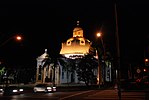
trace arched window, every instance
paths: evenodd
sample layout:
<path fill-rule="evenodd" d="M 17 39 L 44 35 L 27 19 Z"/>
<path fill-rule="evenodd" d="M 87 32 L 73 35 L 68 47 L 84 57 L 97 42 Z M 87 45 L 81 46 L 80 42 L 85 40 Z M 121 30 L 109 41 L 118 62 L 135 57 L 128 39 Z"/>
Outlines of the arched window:
<path fill-rule="evenodd" d="M 42 66 L 40 64 L 39 69 L 38 81 L 39 80 L 41 80 L 41 76 L 42 72 L 41 73 Z"/>

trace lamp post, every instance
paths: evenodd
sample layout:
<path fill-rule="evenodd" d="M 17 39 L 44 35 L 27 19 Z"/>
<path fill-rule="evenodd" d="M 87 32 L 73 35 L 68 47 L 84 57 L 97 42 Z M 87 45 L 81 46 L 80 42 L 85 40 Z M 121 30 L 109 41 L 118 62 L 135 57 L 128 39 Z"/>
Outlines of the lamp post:
<path fill-rule="evenodd" d="M 98 32 L 97 35 L 98 39 L 100 36 L 102 46 L 103 50 L 102 48 L 103 52 L 103 59 L 105 63 L 105 55 L 106 57 L 105 47 L 102 36 L 102 33 Z"/>
<path fill-rule="evenodd" d="M 97 47 L 98 61 L 98 81 L 99 87 L 100 89 L 100 85 L 103 83 L 103 79 L 102 81 L 103 77 L 102 74 L 101 61 L 102 59 L 99 58 L 101 58 L 100 54 L 101 56 L 100 52 L 101 52 L 99 49 L 99 47 Z M 100 39 L 101 43 L 103 50 L 102 48 L 103 52 L 103 57 L 104 63 L 105 61 L 105 47 L 104 46 L 102 37 L 100 32 L 99 32 L 96 34 L 98 39 Z"/>
<path fill-rule="evenodd" d="M 11 37 L 4 41 L 5 42 L 0 43 L 0 47 L 1 47 L 11 40 L 12 39 L 16 39 L 14 40 L 21 41 L 22 40 L 22 36 L 20 35 L 15 35 Z"/>
<path fill-rule="evenodd" d="M 1 47 L 11 40 L 12 39 L 16 39 L 14 40 L 21 41 L 22 39 L 23 38 L 19 35 L 15 35 L 11 37 L 4 41 L 5 42 L 0 43 L 0 47 Z M 8 84 L 8 77 L 7 72 L 5 73 L 6 77 L 6 84 L 5 84 L 7 88 Z"/>

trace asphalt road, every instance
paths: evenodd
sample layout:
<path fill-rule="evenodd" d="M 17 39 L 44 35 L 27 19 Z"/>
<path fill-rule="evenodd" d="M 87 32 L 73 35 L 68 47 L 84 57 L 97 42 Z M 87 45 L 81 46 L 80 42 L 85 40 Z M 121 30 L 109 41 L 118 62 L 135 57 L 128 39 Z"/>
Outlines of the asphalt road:
<path fill-rule="evenodd" d="M 29 90 L 27 93 L 27 91 L 22 94 L 18 95 L 4 96 L 1 94 L 0 95 L 0 100 L 50 100 L 48 99 L 53 100 L 119 100 L 119 98 L 117 94 L 117 90 L 113 89 L 98 90 L 94 90 L 94 89 L 92 90 L 80 90 L 82 91 L 75 90 L 67 91 L 69 90 L 65 91 L 59 91 L 52 93 L 33 93 L 30 89 L 30 93 Z M 130 91 L 122 91 L 121 94 L 121 100 L 149 100 L 149 91 L 145 90 L 132 90 Z"/>

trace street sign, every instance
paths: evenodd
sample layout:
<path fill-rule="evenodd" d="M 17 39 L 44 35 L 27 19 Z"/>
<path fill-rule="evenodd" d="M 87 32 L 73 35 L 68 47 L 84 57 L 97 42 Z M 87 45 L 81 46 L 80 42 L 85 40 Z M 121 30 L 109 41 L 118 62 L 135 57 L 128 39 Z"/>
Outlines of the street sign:
<path fill-rule="evenodd" d="M 137 73 L 141 73 L 141 70 L 139 68 L 135 71 L 137 71 Z"/>

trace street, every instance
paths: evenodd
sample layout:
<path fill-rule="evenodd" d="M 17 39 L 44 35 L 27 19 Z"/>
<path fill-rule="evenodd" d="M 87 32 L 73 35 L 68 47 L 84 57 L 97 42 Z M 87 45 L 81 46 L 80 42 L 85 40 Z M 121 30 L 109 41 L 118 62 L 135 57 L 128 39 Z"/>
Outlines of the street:
<path fill-rule="evenodd" d="M 31 92 L 27 93 L 26 92 L 22 94 L 18 95 L 4 96 L 1 94 L 0 95 L 0 100 L 30 100 L 28 99 L 33 100 L 50 100 L 48 99 L 53 100 L 118 100 L 117 90 L 113 89 L 108 89 L 104 90 L 94 90 L 78 91 L 69 91 L 71 92 L 67 91 L 63 92 L 58 91 L 53 93 L 35 93 Z M 134 91 L 122 91 L 121 94 L 121 100 L 149 100 L 149 93 L 148 91 L 134 90 L 136 91 L 132 90 Z"/>

